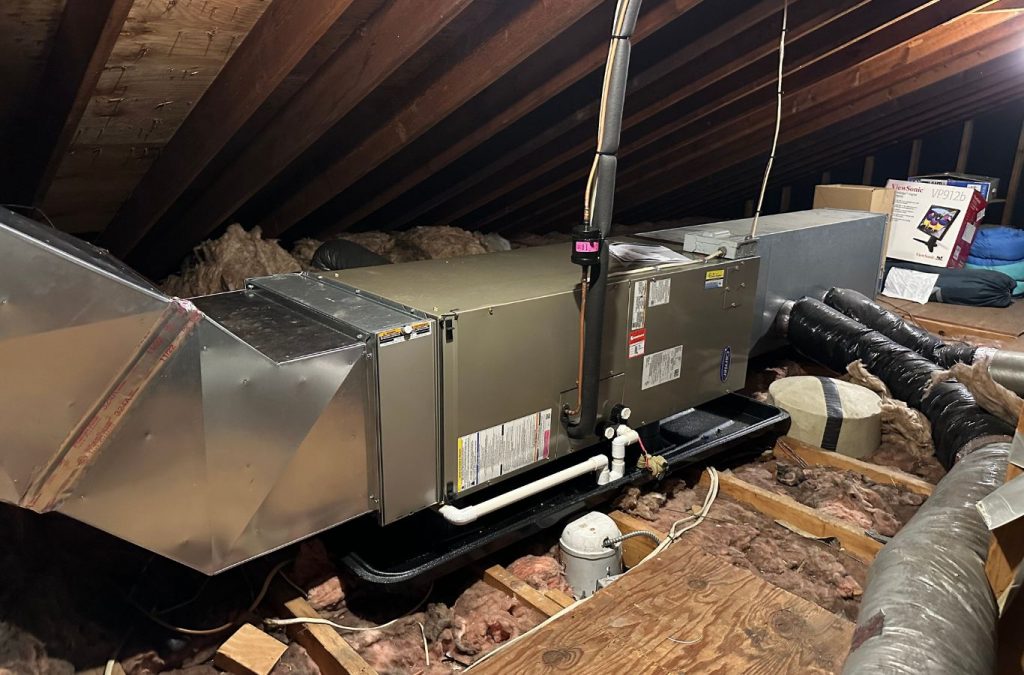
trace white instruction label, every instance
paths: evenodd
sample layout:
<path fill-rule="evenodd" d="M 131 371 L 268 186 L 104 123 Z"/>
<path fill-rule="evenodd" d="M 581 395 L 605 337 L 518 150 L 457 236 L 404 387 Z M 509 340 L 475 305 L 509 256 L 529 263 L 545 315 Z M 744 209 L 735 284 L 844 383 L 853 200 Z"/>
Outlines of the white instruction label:
<path fill-rule="evenodd" d="M 670 303 L 671 278 L 664 279 L 651 281 L 648 306 L 653 307 Z"/>
<path fill-rule="evenodd" d="M 458 456 L 457 491 L 461 491 L 496 478 L 549 456 L 552 410 L 548 409 L 512 421 L 460 437 L 457 444 Z"/>
<path fill-rule="evenodd" d="M 633 302 L 631 316 L 631 330 L 638 330 L 644 328 L 647 302 L 648 281 L 644 280 L 635 282 L 633 292 Z"/>
<path fill-rule="evenodd" d="M 641 389 L 645 390 L 679 378 L 681 374 L 681 365 L 683 348 L 682 345 L 651 354 L 644 357 L 643 365 Z"/>

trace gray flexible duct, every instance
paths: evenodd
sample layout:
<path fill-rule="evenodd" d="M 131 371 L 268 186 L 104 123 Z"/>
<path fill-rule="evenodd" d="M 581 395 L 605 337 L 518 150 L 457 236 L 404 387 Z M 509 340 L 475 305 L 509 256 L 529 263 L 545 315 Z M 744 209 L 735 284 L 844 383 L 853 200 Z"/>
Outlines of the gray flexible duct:
<path fill-rule="evenodd" d="M 843 673 L 847 675 L 868 673 L 918 675 L 924 673 L 978 674 L 994 672 L 996 661 L 996 625 L 999 612 L 984 571 L 990 533 L 974 505 L 1003 482 L 1010 444 L 1001 442 L 983 446 L 966 456 L 952 468 L 918 512 L 882 550 L 871 566 L 858 617 L 857 627 Z"/>

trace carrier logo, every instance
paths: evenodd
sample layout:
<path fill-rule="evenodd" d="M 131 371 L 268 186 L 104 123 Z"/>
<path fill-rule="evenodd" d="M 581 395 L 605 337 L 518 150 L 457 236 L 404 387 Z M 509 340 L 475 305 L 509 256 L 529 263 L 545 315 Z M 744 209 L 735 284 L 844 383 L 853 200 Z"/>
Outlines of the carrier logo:
<path fill-rule="evenodd" d="M 728 378 L 731 367 L 731 347 L 727 346 L 722 349 L 720 364 L 720 381 L 725 382 Z"/>

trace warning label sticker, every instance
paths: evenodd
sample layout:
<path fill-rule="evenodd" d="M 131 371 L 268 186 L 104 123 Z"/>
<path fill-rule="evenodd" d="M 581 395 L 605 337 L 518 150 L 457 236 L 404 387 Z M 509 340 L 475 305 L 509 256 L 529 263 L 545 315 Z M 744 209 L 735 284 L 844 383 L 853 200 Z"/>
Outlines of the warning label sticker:
<path fill-rule="evenodd" d="M 458 462 L 457 491 L 462 491 L 538 461 L 549 457 L 552 410 L 548 409 L 512 421 L 460 437 L 457 442 Z"/>
<path fill-rule="evenodd" d="M 631 330 L 635 331 L 644 328 L 645 324 L 648 284 L 649 283 L 645 280 L 635 282 L 633 292 L 633 302 L 631 316 Z"/>
<path fill-rule="evenodd" d="M 646 329 L 641 329 L 639 330 L 631 331 L 628 337 L 628 358 L 635 358 L 644 355 L 645 351 Z"/>
<path fill-rule="evenodd" d="M 681 364 L 683 347 L 681 345 L 649 355 L 644 357 L 642 375 L 641 389 L 645 390 L 679 378 L 681 374 Z"/>
<path fill-rule="evenodd" d="M 671 279 L 664 279 L 651 281 L 650 286 L 648 307 L 654 307 L 661 305 L 669 304 L 670 300 Z"/>
<path fill-rule="evenodd" d="M 724 285 L 725 269 L 719 269 L 717 270 L 711 270 L 706 272 L 704 285 L 705 289 L 713 289 L 722 288 Z"/>

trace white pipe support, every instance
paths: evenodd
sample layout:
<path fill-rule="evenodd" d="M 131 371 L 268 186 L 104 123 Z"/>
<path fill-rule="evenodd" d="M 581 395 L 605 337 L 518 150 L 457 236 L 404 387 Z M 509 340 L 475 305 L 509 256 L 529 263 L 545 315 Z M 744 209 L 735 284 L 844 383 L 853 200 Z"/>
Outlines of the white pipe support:
<path fill-rule="evenodd" d="M 605 472 L 608 466 L 608 458 L 604 455 L 597 455 L 585 461 L 536 480 L 480 503 L 459 508 L 451 505 L 442 506 L 439 512 L 447 521 L 455 525 L 467 525 L 488 514 L 550 488 L 591 472 Z"/>

